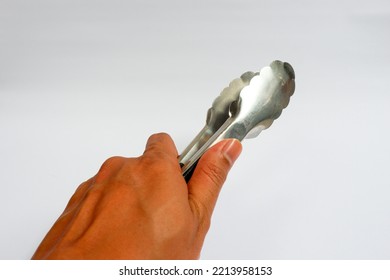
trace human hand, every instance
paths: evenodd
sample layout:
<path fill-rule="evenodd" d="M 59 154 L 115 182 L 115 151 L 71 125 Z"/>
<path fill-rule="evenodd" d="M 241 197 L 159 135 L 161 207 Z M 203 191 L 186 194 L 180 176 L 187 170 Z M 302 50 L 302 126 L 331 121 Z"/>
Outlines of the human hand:
<path fill-rule="evenodd" d="M 204 239 L 209 228 L 212 213 L 220 190 L 232 165 L 241 152 L 241 143 L 236 140 L 225 140 L 210 148 L 201 158 L 188 184 L 184 181 L 177 158 L 178 154 L 172 139 L 167 134 L 156 134 L 149 137 L 144 154 L 137 158 L 114 157 L 107 160 L 95 176 L 80 185 L 70 200 L 64 211 L 48 233 L 33 256 L 33 259 L 194 259 L 199 258 Z"/>

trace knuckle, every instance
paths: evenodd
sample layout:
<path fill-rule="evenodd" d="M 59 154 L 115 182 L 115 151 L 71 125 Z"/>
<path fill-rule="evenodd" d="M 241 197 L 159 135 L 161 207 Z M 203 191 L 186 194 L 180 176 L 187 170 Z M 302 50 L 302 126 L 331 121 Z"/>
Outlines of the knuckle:
<path fill-rule="evenodd" d="M 168 134 L 164 132 L 158 132 L 160 133 L 156 133 L 153 135 L 164 138 L 166 137 L 170 137 L 169 134 Z"/>
<path fill-rule="evenodd" d="M 101 170 L 102 169 L 108 169 L 112 168 L 112 167 L 117 165 L 118 163 L 122 163 L 124 159 L 123 157 L 118 156 L 114 156 L 109 158 L 102 164 Z"/>
<path fill-rule="evenodd" d="M 114 171 L 118 169 L 118 166 L 122 165 L 124 162 L 125 158 L 117 156 L 113 156 L 115 157 L 111 157 L 106 160 L 105 161 L 100 168 L 96 176 L 95 177 L 95 181 L 98 182 L 102 181 L 109 177 Z"/>
<path fill-rule="evenodd" d="M 166 133 L 162 132 L 160 133 L 152 134 L 149 138 L 147 142 L 148 142 L 149 148 L 152 148 L 157 146 L 163 141 L 167 139 L 171 139 L 171 137 Z"/>
<path fill-rule="evenodd" d="M 208 162 L 202 170 L 206 177 L 214 184 L 218 186 L 222 185 L 224 182 L 226 178 L 226 173 L 224 169 L 218 165 L 214 163 Z"/>
<path fill-rule="evenodd" d="M 165 138 L 170 138 L 169 134 L 168 134 L 164 132 L 160 132 L 158 133 L 152 134 L 150 137 L 150 139 L 156 138 L 160 139 Z"/>
<path fill-rule="evenodd" d="M 143 168 L 144 168 L 152 173 L 157 175 L 162 173 L 166 171 L 168 167 L 168 166 L 167 162 L 163 153 L 157 153 L 152 156 L 148 155 L 143 156 L 141 159 Z"/>
<path fill-rule="evenodd" d="M 179 165 L 179 164 L 176 157 L 172 157 L 172 155 L 171 155 L 164 150 L 159 148 L 157 148 L 151 153 L 145 153 L 139 158 L 141 162 L 143 168 L 144 168 L 150 171 L 157 172 L 167 172 L 165 171 L 174 172 L 180 170 Z"/>

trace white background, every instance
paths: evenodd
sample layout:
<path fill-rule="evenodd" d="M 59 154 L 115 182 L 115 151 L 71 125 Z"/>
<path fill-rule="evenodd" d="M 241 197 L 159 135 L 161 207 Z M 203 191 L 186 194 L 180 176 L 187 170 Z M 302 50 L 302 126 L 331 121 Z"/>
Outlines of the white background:
<path fill-rule="evenodd" d="M 275 59 L 287 61 L 294 67 L 296 75 L 296 92 L 280 118 L 257 138 L 245 141 L 243 153 L 230 174 L 219 199 L 202 255 L 202 259 L 390 259 L 390 183 L 388 170 L 390 165 L 390 139 L 389 128 L 390 2 L 385 0 L 269 1 L 178 1 L 86 1 L 0 0 L 0 259 L 28 259 L 65 206 L 77 186 L 96 173 L 102 162 L 111 155 L 136 156 L 142 153 L 146 139 L 152 133 L 166 131 L 172 136 L 181 152 L 204 125 L 207 110 L 214 99 L 231 80 L 248 70 L 257 71 Z"/>

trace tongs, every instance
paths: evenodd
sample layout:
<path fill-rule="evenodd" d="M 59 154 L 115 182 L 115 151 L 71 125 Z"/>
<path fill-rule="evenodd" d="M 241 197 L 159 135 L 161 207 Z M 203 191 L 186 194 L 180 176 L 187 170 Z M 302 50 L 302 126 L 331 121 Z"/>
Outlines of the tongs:
<path fill-rule="evenodd" d="M 276 61 L 272 62 L 269 66 L 262 68 L 260 72 L 246 72 L 229 84 L 214 101 L 211 108 L 207 112 L 206 124 L 194 139 L 180 155 L 179 160 L 182 169 L 182 173 L 187 182 L 189 181 L 198 161 L 207 149 L 224 139 L 234 138 L 241 141 L 245 138 L 253 138 L 258 136 L 262 130 L 267 129 L 281 114 L 283 109 L 288 105 L 290 98 L 294 92 L 295 88 L 295 75 L 292 66 L 286 62 Z"/>

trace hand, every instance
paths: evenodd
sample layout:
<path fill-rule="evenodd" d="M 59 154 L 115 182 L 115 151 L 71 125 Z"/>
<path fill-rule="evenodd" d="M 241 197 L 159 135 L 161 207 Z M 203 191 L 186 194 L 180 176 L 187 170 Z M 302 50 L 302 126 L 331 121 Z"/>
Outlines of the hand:
<path fill-rule="evenodd" d="M 194 259 L 199 258 L 204 239 L 209 228 L 212 213 L 219 193 L 229 170 L 241 151 L 241 143 L 236 140 L 225 140 L 209 149 L 201 158 L 188 184 L 184 181 L 177 158 L 178 154 L 172 139 L 167 134 L 156 134 L 149 137 L 144 154 L 137 158 L 114 157 L 107 160 L 95 176 L 80 185 L 70 200 L 64 211 L 48 233 L 34 254 L 33 259 Z"/>

